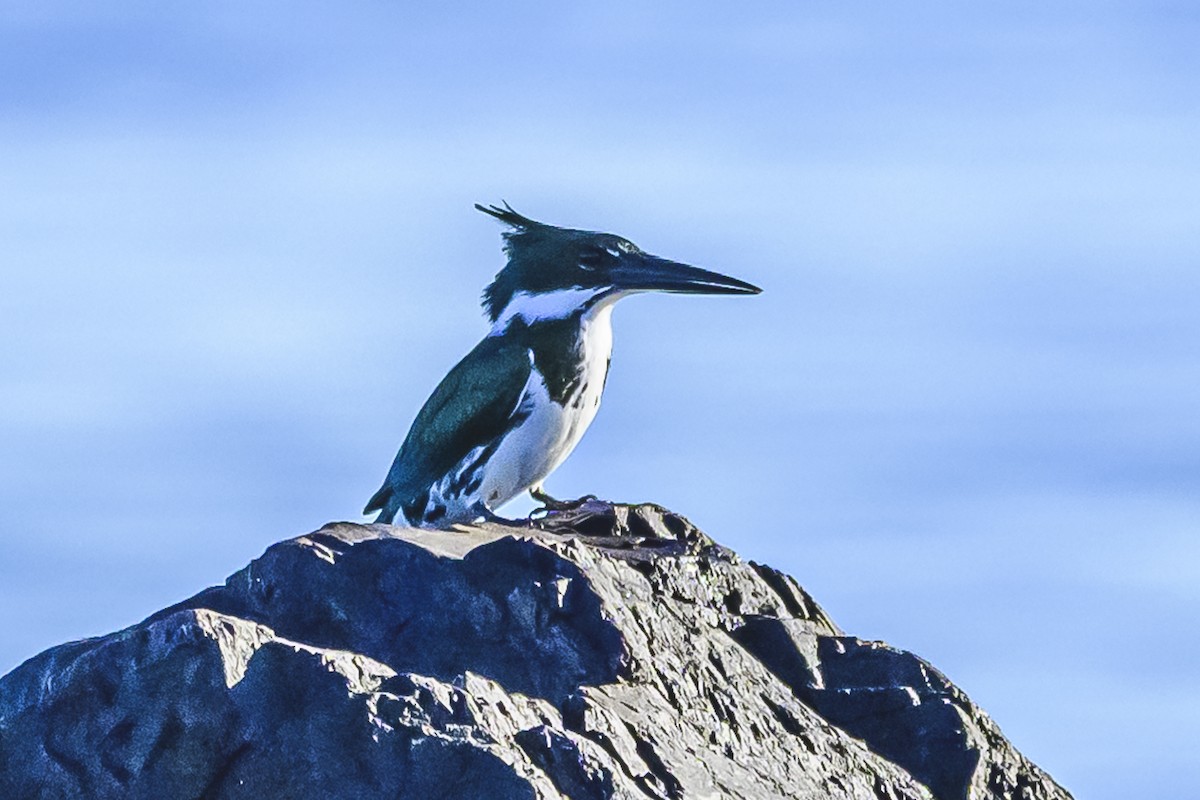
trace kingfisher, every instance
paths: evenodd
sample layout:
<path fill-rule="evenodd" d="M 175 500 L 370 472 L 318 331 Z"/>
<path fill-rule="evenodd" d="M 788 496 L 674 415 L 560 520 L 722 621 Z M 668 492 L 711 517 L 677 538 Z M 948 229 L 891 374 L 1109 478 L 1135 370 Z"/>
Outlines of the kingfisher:
<path fill-rule="evenodd" d="M 569 456 L 597 414 L 610 365 L 612 342 L 611 313 L 615 302 L 634 293 L 653 291 L 700 294 L 759 294 L 759 287 L 725 275 L 648 254 L 622 236 L 546 225 L 521 215 L 506 204 L 474 207 L 508 226 L 503 235 L 507 263 L 484 290 L 482 302 L 491 326 L 489 334 L 444 377 L 417 415 L 381 487 L 368 502 L 363 514 L 379 511 L 376 522 L 391 523 L 399 516 L 411 526 L 436 528 L 482 520 L 512 524 L 495 513 L 497 509 L 526 490 L 547 508 L 567 507 L 543 491 L 543 481 Z"/>

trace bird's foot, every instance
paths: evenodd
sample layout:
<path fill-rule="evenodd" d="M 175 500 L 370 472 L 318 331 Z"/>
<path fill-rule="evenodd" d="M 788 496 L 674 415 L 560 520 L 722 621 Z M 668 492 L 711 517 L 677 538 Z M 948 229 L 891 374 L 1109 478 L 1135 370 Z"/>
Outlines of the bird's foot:
<path fill-rule="evenodd" d="M 573 500 L 558 500 L 539 489 L 529 491 L 532 498 L 542 504 L 540 508 L 536 509 L 531 516 L 536 515 L 545 516 L 553 512 L 562 512 L 576 510 L 590 502 L 598 502 L 599 498 L 592 493 Z"/>

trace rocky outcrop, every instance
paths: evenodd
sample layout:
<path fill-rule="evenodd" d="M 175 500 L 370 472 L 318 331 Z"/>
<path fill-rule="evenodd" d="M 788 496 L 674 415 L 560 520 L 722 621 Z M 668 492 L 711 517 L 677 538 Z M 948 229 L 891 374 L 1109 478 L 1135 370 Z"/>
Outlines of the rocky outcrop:
<path fill-rule="evenodd" d="M 771 568 L 742 560 L 675 515 L 653 506 L 614 506 L 592 502 L 523 530 L 491 526 L 438 532 L 340 522 L 277 545 L 225 582 L 119 633 L 57 647 L 33 658 L 0 680 L 0 798 L 647 798 L 1070 798 L 1069 794 L 1010 746 L 990 718 L 932 666 L 908 652 L 845 635 L 794 580 Z"/>

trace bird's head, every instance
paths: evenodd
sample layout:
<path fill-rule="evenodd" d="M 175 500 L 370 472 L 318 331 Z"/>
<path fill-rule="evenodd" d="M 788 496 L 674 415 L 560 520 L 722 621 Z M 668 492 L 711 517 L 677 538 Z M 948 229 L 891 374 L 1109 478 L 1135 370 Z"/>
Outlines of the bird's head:
<path fill-rule="evenodd" d="M 483 303 L 492 323 L 501 325 L 520 315 L 527 323 L 539 319 L 562 318 L 629 293 L 651 291 L 703 294 L 758 294 L 761 290 L 754 285 L 721 274 L 654 256 L 645 252 L 623 237 L 611 234 L 555 227 L 521 216 L 505 203 L 503 207 L 476 205 L 477 209 L 504 222 L 511 228 L 503 234 L 508 262 L 484 292 Z"/>

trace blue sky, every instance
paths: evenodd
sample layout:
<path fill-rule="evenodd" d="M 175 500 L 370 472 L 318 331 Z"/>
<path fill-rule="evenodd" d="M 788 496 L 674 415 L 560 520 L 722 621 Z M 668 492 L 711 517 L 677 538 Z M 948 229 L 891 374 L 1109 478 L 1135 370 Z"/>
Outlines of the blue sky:
<path fill-rule="evenodd" d="M 470 206 L 503 198 L 536 219 L 621 233 L 651 252 L 731 273 L 765 287 L 760 298 L 636 297 L 617 308 L 615 359 L 603 410 L 579 449 L 547 484 L 552 492 L 657 501 L 684 513 L 738 552 L 793 573 L 846 629 L 928 657 L 988 710 L 1017 745 L 1080 797 L 1175 796 L 1200 783 L 1200 766 L 1182 743 L 1200 741 L 1200 542 L 1200 12 L 1187 3 L 757 4 L 440 4 L 436 11 L 377 3 L 124 5 L 7 3 L 0 36 L 0 672 L 54 643 L 118 629 L 224 578 L 275 541 L 357 513 L 381 480 L 411 419 L 439 378 L 485 331 L 477 294 L 501 263 L 497 226 Z"/>

